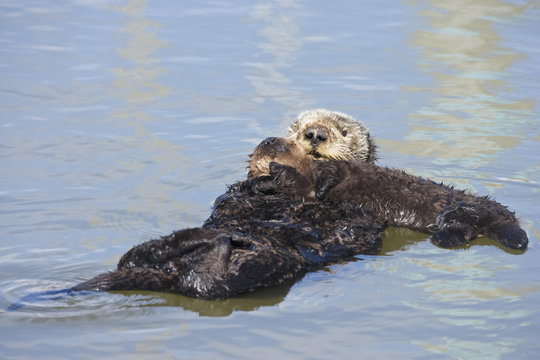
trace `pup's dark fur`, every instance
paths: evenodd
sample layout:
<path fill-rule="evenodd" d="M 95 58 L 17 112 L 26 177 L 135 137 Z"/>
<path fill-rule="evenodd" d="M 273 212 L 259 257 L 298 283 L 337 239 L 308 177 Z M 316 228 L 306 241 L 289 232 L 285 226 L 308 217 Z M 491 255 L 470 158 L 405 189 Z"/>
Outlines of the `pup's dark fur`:
<path fill-rule="evenodd" d="M 450 247 L 462 246 L 479 236 L 487 236 L 499 242 L 504 246 L 513 249 L 526 250 L 528 242 L 527 235 L 520 227 L 515 215 L 504 206 L 486 197 L 479 197 L 460 190 L 409 174 L 403 171 L 376 166 L 365 162 L 347 161 L 313 161 L 307 158 L 291 158 L 290 154 L 297 153 L 296 144 L 288 139 L 276 138 L 268 138 L 257 147 L 252 157 L 252 163 L 263 157 L 258 155 L 272 153 L 274 158 L 268 163 L 269 177 L 261 176 L 253 183 L 254 189 L 263 188 L 272 189 L 272 183 L 277 187 L 272 190 L 297 200 L 316 201 L 334 205 L 346 203 L 361 205 L 378 219 L 389 225 L 405 227 L 434 234 L 431 239 L 437 246 Z M 264 164 L 260 161 L 257 168 L 264 169 Z M 253 171 L 252 176 L 257 177 L 257 173 Z"/>

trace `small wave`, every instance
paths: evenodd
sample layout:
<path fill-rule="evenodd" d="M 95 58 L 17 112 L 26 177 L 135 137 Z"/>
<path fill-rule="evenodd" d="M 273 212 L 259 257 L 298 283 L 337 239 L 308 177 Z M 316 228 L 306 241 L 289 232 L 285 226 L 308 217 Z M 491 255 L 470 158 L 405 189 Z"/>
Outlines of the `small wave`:
<path fill-rule="evenodd" d="M 0 305 L 5 311 L 4 315 L 28 318 L 50 319 L 92 317 L 98 316 L 102 317 L 108 313 L 116 312 L 120 309 L 137 308 L 148 306 L 162 305 L 165 301 L 150 294 L 124 294 L 88 291 L 74 291 L 64 283 L 60 284 L 31 284 L 27 281 L 19 280 L 4 287 L 0 301 Z"/>

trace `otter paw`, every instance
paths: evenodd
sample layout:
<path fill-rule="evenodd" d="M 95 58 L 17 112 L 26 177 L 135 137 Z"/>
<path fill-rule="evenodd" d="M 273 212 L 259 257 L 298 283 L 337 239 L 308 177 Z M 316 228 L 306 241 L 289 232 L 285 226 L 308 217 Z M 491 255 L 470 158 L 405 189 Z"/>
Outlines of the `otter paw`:
<path fill-rule="evenodd" d="M 329 191 L 333 188 L 339 183 L 341 179 L 340 172 L 340 167 L 338 162 L 327 162 L 324 167 L 319 167 L 314 170 L 314 175 L 317 180 L 316 187 L 316 196 L 319 200 L 323 200 Z"/>
<path fill-rule="evenodd" d="M 277 185 L 270 176 L 262 176 L 253 179 L 249 179 L 245 181 L 242 185 L 242 190 L 246 191 L 251 194 L 258 194 L 269 195 L 277 193 Z"/>
<path fill-rule="evenodd" d="M 284 165 L 274 162 L 270 162 L 269 167 L 269 171 L 271 176 L 275 183 L 279 184 L 283 187 L 289 187 L 299 183 L 303 183 L 304 177 L 296 169 L 290 166 Z"/>
<path fill-rule="evenodd" d="M 466 245 L 471 238 L 471 232 L 467 228 L 463 227 L 448 227 L 438 231 L 432 236 L 431 240 L 434 245 L 444 248 L 448 248 L 457 247 L 461 246 Z"/>
<path fill-rule="evenodd" d="M 270 162 L 269 166 L 270 174 L 279 189 L 278 192 L 293 200 L 311 199 L 314 198 L 314 191 L 312 183 L 307 178 L 301 174 L 294 168 L 290 166 L 279 164 L 275 162 Z"/>
<path fill-rule="evenodd" d="M 232 247 L 237 248 L 246 248 L 251 247 L 252 243 L 249 237 L 241 235 L 242 234 L 232 234 L 228 236 L 228 238 Z"/>

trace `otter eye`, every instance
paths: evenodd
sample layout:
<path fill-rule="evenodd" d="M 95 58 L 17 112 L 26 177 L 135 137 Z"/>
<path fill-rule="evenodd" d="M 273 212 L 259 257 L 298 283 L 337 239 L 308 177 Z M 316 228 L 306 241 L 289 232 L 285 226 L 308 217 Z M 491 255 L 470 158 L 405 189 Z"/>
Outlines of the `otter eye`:
<path fill-rule="evenodd" d="M 342 133 L 342 135 L 344 138 L 347 134 L 347 130 L 342 130 L 341 135 Z"/>

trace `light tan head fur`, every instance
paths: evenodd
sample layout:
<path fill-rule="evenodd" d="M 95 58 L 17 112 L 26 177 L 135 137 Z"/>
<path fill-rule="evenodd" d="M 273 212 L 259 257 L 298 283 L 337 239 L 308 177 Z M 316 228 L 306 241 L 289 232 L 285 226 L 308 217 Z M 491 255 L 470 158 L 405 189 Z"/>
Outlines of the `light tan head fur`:
<path fill-rule="evenodd" d="M 303 112 L 297 118 L 290 126 L 287 137 L 296 142 L 303 150 L 306 154 L 314 159 L 351 160 L 358 160 L 372 163 L 376 160 L 375 151 L 375 146 L 366 127 L 347 114 L 323 109 L 316 109 Z"/>

